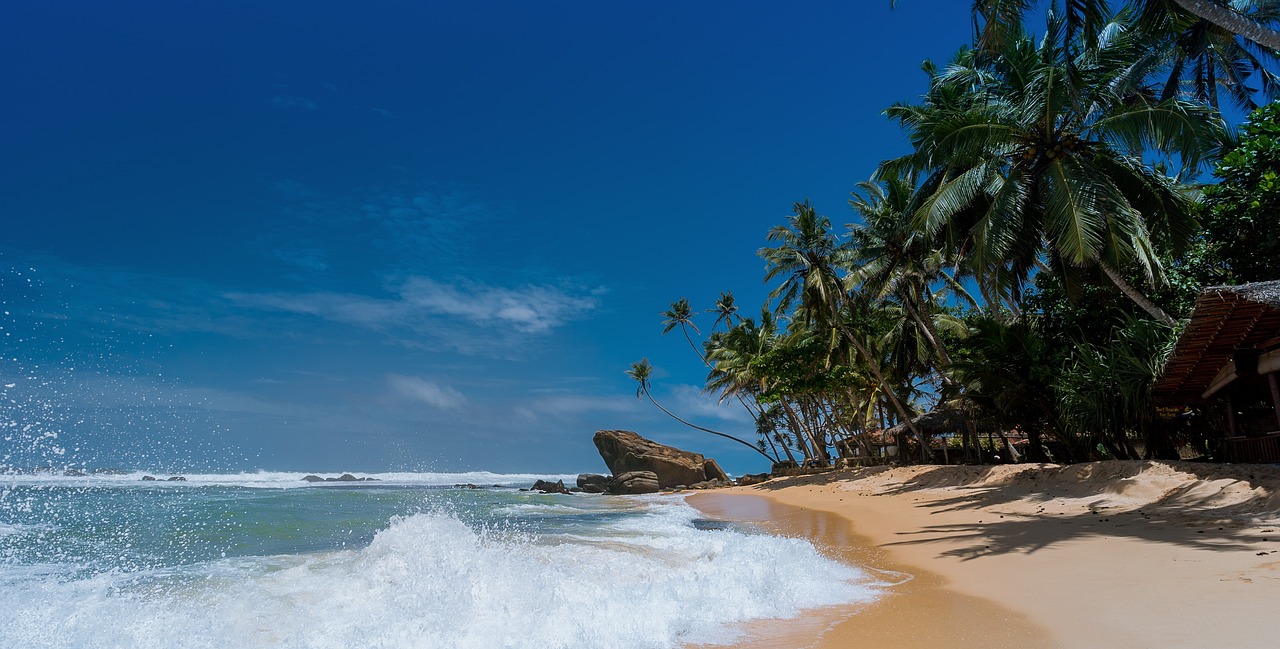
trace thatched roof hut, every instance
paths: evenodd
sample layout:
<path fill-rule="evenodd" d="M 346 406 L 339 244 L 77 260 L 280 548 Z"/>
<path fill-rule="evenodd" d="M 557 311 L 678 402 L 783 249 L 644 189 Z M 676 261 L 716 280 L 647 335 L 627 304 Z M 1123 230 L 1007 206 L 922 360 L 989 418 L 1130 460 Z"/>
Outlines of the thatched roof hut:
<path fill-rule="evenodd" d="M 1280 347 L 1280 280 L 1233 286 L 1216 286 L 1203 289 L 1198 297 L 1189 323 L 1179 338 L 1152 391 L 1158 402 L 1170 405 L 1185 405 L 1202 402 L 1243 373 L 1266 374 L 1254 363 Z M 1280 364 L 1280 353 L 1275 360 Z"/>
<path fill-rule="evenodd" d="M 1178 340 L 1153 388 L 1153 396 L 1157 403 L 1173 406 L 1204 405 L 1215 402 L 1214 408 L 1221 407 L 1226 419 L 1225 437 L 1218 438 L 1216 455 L 1221 459 L 1236 462 L 1280 462 L 1280 299 L 1280 280 L 1235 286 L 1217 286 L 1203 289 L 1198 298 L 1189 323 Z"/>

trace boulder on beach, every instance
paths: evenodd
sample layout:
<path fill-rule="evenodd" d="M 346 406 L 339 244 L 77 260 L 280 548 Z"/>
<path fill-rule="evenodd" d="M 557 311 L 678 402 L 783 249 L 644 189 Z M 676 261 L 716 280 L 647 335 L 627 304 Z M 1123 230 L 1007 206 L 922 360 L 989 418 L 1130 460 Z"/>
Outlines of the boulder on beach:
<path fill-rule="evenodd" d="M 765 482 L 771 479 L 772 476 L 768 473 L 760 473 L 756 474 L 745 474 L 740 477 L 737 482 L 737 486 L 748 486 Z"/>
<path fill-rule="evenodd" d="M 579 474 L 576 481 L 577 487 L 586 493 L 604 493 L 612 477 L 598 474 Z"/>
<path fill-rule="evenodd" d="M 730 478 L 723 470 L 714 459 L 706 458 L 704 462 L 704 472 L 707 480 L 713 480 L 729 482 Z"/>
<path fill-rule="evenodd" d="M 651 441 L 631 431 L 615 430 L 599 430 L 593 440 L 605 463 L 614 475 L 619 477 L 630 472 L 650 472 L 655 474 L 660 487 L 667 488 L 682 484 L 691 485 L 711 478 L 706 472 L 706 460 L 703 455 L 683 450 Z"/>
<path fill-rule="evenodd" d="M 641 494 L 656 493 L 660 491 L 660 487 L 657 474 L 651 471 L 633 471 L 620 474 L 608 484 L 608 494 Z"/>

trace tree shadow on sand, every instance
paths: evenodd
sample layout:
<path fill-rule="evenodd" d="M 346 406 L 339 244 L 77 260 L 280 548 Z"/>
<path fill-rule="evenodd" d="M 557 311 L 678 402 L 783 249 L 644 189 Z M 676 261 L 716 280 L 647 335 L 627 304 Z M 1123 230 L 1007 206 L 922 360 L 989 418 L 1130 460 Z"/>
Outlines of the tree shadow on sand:
<path fill-rule="evenodd" d="M 1264 552 L 1280 554 L 1280 527 L 1267 527 L 1277 523 L 1274 502 L 1280 480 L 1280 467 L 1238 465 L 1232 466 L 1172 463 L 1177 472 L 1192 474 L 1193 479 L 1133 480 L 1158 463 L 1144 462 L 1101 462 L 1069 466 L 1039 465 L 986 467 L 976 466 L 929 467 L 902 480 L 861 490 L 849 483 L 848 493 L 855 496 L 908 495 L 928 489 L 948 492 L 952 495 L 936 498 L 937 491 L 909 505 L 938 513 L 974 512 L 978 521 L 927 526 L 915 531 L 899 533 L 905 538 L 887 545 L 968 544 L 945 550 L 940 555 L 969 560 L 988 555 L 1034 552 L 1055 544 L 1090 538 L 1128 538 L 1195 549 L 1219 552 L 1258 551 L 1260 541 Z M 755 489 L 772 490 L 794 485 L 839 485 L 867 479 L 888 470 L 884 466 L 764 482 Z M 1230 499 L 1223 496 L 1226 488 L 1233 489 Z M 1013 511 L 1009 506 L 1016 503 L 1022 511 Z"/>

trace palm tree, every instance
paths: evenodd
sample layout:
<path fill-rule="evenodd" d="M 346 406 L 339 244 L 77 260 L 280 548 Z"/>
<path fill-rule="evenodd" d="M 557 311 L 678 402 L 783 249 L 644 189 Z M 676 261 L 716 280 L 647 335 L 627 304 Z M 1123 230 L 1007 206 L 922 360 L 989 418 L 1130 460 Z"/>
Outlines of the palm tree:
<path fill-rule="evenodd" d="M 861 224 L 851 225 L 850 272 L 845 279 L 847 289 L 861 288 L 862 292 L 876 299 L 894 298 L 910 318 L 943 367 L 950 365 L 951 359 L 934 322 L 937 308 L 934 286 L 941 285 L 974 307 L 978 304 L 957 280 L 946 272 L 948 259 L 941 242 L 912 226 L 910 218 L 915 191 L 914 175 L 887 178 L 883 184 L 873 181 L 862 182 L 850 203 L 862 220 Z"/>
<path fill-rule="evenodd" d="M 783 276 L 783 282 L 771 293 L 770 298 L 778 300 L 776 309 L 781 313 L 799 305 L 798 314 L 815 324 L 828 327 L 854 347 L 899 415 L 925 447 L 927 442 L 911 421 L 911 415 L 883 377 L 878 364 L 862 342 L 845 326 L 843 313 L 848 297 L 834 268 L 847 254 L 847 250 L 838 244 L 832 233 L 828 217 L 818 215 L 807 200 L 794 205 L 795 214 L 789 217 L 786 225 L 776 226 L 769 231 L 767 239 L 779 242 L 777 246 L 762 248 L 758 254 L 767 261 L 765 283 Z"/>
<path fill-rule="evenodd" d="M 694 424 L 680 417 L 663 407 L 652 395 L 650 390 L 652 371 L 652 364 L 645 358 L 633 363 L 627 371 L 628 376 L 637 381 L 638 385 L 636 393 L 637 398 L 644 396 L 656 407 L 668 416 L 689 427 L 734 441 L 747 447 L 762 455 L 772 463 L 777 463 L 779 459 L 770 456 L 758 447 L 737 437 Z"/>
<path fill-rule="evenodd" d="M 734 296 L 731 291 L 723 291 L 716 303 L 715 309 L 709 309 L 708 312 L 713 312 L 718 315 L 712 326 L 713 329 L 721 323 L 724 322 L 727 328 L 732 328 L 734 325 L 734 317 L 740 321 L 743 319 L 737 313 L 737 309 Z"/>
<path fill-rule="evenodd" d="M 1256 5 L 1270 3 L 1245 0 L 1136 0 L 1131 3 L 1138 12 L 1151 17 L 1180 16 L 1190 15 L 1218 29 L 1236 35 L 1252 44 L 1275 51 L 1280 51 L 1280 33 L 1269 27 L 1276 23 L 1274 15 L 1253 11 Z M 1044 3 L 1027 0 L 973 0 L 972 8 L 979 47 L 986 51 L 999 51 L 1008 39 L 1015 38 L 1022 30 L 1022 22 L 1026 15 Z M 1068 0 L 1064 5 L 1068 39 L 1082 32 L 1087 40 L 1091 41 L 1103 30 L 1110 15 L 1109 4 L 1106 0 Z"/>
<path fill-rule="evenodd" d="M 973 67 L 957 66 L 934 76 L 932 94 L 949 100 L 916 106 L 894 106 L 885 112 L 905 126 L 916 149 L 913 154 L 881 166 L 882 177 L 906 168 L 930 172 L 924 184 L 933 190 L 914 215 L 915 225 L 930 234 L 949 228 L 962 232 L 963 245 L 970 249 L 969 265 L 980 278 L 1000 277 L 1017 291 L 1035 269 L 1050 268 L 1070 281 L 1085 267 L 1099 268 L 1121 291 L 1153 317 L 1168 324 L 1174 320 L 1127 281 L 1120 270 L 1135 265 L 1153 286 L 1164 280 L 1155 245 L 1179 248 L 1195 233 L 1189 198 L 1173 180 L 1153 170 L 1140 156 L 1154 153 L 1196 170 L 1221 144 L 1225 127 L 1215 110 L 1177 98 L 1155 101 L 1133 76 L 1132 53 L 1136 43 L 1121 29 L 1103 29 L 1093 50 L 1077 50 L 1062 44 L 1063 21 L 1050 16 L 1047 35 L 1037 44 L 1027 35 L 1011 38 L 986 67 L 987 75 L 975 78 Z"/>
<path fill-rule="evenodd" d="M 1153 3 L 1146 3 L 1135 19 L 1135 27 L 1147 37 L 1166 46 L 1160 48 L 1169 52 L 1168 75 L 1160 98 L 1165 99 L 1184 93 L 1184 86 L 1190 86 L 1187 94 L 1195 100 L 1219 108 L 1219 89 L 1223 89 L 1238 107 L 1248 112 L 1258 107 L 1256 95 L 1267 101 L 1274 100 L 1280 92 L 1280 82 L 1273 70 L 1280 66 L 1280 58 L 1276 51 L 1262 48 L 1240 38 L 1233 32 L 1202 18 Z M 1273 24 L 1280 19 L 1280 0 L 1233 0 L 1229 3 L 1234 11 L 1264 24 Z"/>
<path fill-rule="evenodd" d="M 692 313 L 688 299 L 683 297 L 672 303 L 670 308 L 661 314 L 665 317 L 663 335 L 667 334 L 677 326 L 679 326 L 689 345 L 705 364 L 706 360 L 702 352 L 693 341 L 688 331 L 691 327 L 696 333 L 701 333 L 692 321 Z"/>

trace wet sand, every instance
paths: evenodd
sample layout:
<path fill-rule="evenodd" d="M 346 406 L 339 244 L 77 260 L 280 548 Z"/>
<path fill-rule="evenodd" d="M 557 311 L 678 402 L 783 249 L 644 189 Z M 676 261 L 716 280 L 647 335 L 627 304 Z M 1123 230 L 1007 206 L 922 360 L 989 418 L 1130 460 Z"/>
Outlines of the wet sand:
<path fill-rule="evenodd" d="M 909 582 L 888 588 L 888 596 L 865 608 L 819 611 L 795 621 L 757 625 L 747 629 L 747 647 L 875 647 L 881 649 L 925 647 L 1062 647 L 1241 648 L 1280 647 L 1280 467 L 1138 462 L 1104 462 L 1064 467 L 1044 466 L 867 468 L 770 482 L 691 496 L 688 502 L 717 517 L 756 522 L 783 534 L 807 536 L 836 556 L 860 566 L 913 575 Z"/>

